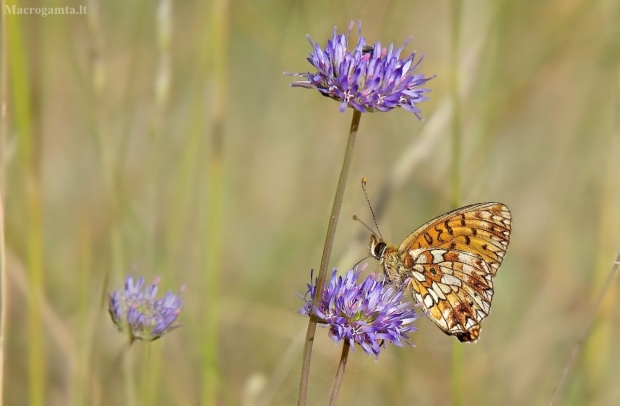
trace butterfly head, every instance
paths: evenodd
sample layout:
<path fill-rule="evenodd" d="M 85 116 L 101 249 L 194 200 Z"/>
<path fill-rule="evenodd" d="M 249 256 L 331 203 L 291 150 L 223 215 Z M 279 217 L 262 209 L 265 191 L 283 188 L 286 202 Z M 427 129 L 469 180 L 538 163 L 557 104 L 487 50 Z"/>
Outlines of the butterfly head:
<path fill-rule="evenodd" d="M 371 234 L 370 239 L 370 248 L 369 246 L 371 256 L 379 260 L 383 258 L 388 247 L 386 243 L 373 234 Z"/>

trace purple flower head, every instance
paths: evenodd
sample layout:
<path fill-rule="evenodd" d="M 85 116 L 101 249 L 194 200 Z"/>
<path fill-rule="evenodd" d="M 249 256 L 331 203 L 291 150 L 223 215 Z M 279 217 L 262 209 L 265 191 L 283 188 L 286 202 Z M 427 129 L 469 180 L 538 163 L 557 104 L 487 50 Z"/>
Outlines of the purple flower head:
<path fill-rule="evenodd" d="M 424 94 L 430 92 L 430 89 L 420 87 L 435 76 L 425 77 L 422 73 L 414 73 L 424 56 L 417 59 L 415 51 L 405 59 L 400 59 L 400 54 L 410 39 L 402 46 L 396 49 L 392 43 L 387 49 L 377 42 L 373 45 L 367 45 L 366 40 L 361 34 L 361 21 L 358 25 L 358 41 L 353 49 L 349 49 L 349 35 L 355 23 L 351 22 L 347 34 L 336 34 L 336 26 L 330 39 L 324 49 L 307 37 L 314 50 L 307 59 L 317 72 L 297 73 L 288 75 L 306 78 L 304 80 L 293 82 L 291 86 L 318 90 L 323 95 L 341 102 L 339 111 L 343 112 L 349 106 L 361 112 L 381 111 L 386 112 L 399 106 L 413 113 L 420 119 L 420 111 L 416 105 L 428 99 Z"/>
<path fill-rule="evenodd" d="M 358 270 L 350 270 L 343 276 L 336 276 L 338 271 L 334 270 L 330 280 L 326 282 L 318 307 L 314 307 L 314 313 L 324 327 L 329 327 L 329 336 L 335 341 L 348 340 L 353 349 L 356 342 L 368 354 L 378 356 L 381 349 L 385 347 L 386 342 L 402 346 L 404 342 L 408 344 L 408 333 L 418 330 L 412 323 L 419 317 L 408 302 L 402 302 L 404 295 L 403 291 L 386 284 L 373 274 L 367 276 L 361 284 L 357 284 L 360 273 Z M 305 305 L 299 312 L 304 315 L 310 315 L 316 293 L 317 278 L 307 285 L 307 291 L 304 298 Z"/>
<path fill-rule="evenodd" d="M 152 284 L 144 285 L 144 279 L 140 277 L 134 282 L 133 277 L 127 276 L 125 283 L 125 289 L 115 291 L 108 295 L 108 310 L 113 321 L 121 332 L 128 334 L 132 340 L 138 339 L 148 341 L 156 340 L 166 333 L 179 327 L 182 325 L 174 324 L 182 308 L 180 293 L 176 295 L 169 291 L 160 299 L 155 298 L 161 278 L 156 278 Z M 185 288 L 181 288 L 181 294 Z"/>

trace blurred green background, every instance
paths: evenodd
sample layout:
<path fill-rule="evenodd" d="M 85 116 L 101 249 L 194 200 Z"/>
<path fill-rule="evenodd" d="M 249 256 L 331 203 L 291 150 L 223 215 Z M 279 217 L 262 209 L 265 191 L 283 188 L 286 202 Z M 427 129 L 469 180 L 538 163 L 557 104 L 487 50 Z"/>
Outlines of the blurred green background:
<path fill-rule="evenodd" d="M 503 201 L 513 212 L 513 232 L 508 254 L 495 280 L 496 293 L 491 316 L 484 323 L 479 343 L 463 346 L 461 365 L 453 365 L 453 340 L 423 318 L 411 338 L 416 348 L 387 347 L 376 361 L 358 349 L 350 355 L 339 405 L 546 405 L 591 312 L 620 247 L 620 2 L 612 0 L 446 2 L 440 1 L 187 1 L 7 0 L 5 4 L 23 7 L 87 6 L 87 15 L 7 15 L 5 7 L 8 125 L 1 144 L 8 286 L 4 405 L 290 405 L 296 402 L 306 319 L 297 314 L 312 269 L 318 267 L 352 113 L 314 91 L 289 88 L 293 79 L 281 73 L 309 71 L 307 34 L 323 46 L 335 25 L 343 32 L 351 20 L 363 20 L 363 35 L 371 42 L 402 44 L 409 35 L 414 38 L 404 51 L 426 53 L 419 72 L 438 76 L 429 83 L 431 100 L 420 105 L 424 122 L 404 110 L 363 115 L 330 267 L 346 270 L 367 254 L 368 232 L 350 216 L 371 217 L 358 182 L 365 176 L 385 239 L 396 245 L 423 222 L 452 208 L 452 202 Z M 185 284 L 182 328 L 151 344 L 137 343 L 124 354 L 125 339 L 112 325 L 102 304 L 102 289 L 117 289 L 127 273 L 162 279 L 161 289 L 178 291 Z M 620 405 L 620 310 L 617 277 L 604 299 L 588 339 L 557 401 L 564 405 Z M 326 405 L 341 351 L 319 327 L 311 367 L 308 405 Z M 455 138 L 460 139 L 459 186 L 454 189 Z M 378 269 L 371 259 L 366 273 Z"/>

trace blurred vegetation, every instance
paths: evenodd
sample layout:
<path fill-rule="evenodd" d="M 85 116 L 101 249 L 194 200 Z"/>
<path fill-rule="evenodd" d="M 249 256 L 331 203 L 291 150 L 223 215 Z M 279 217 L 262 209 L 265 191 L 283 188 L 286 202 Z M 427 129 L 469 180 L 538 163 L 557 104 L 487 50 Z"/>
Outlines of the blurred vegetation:
<path fill-rule="evenodd" d="M 301 2 L 289 1 L 112 1 L 6 0 L 19 6 L 87 6 L 87 15 L 6 15 L 8 67 L 8 131 L 1 147 L 2 171 L 6 170 L 5 219 L 8 291 L 4 404 L 9 405 L 113 405 L 291 405 L 296 401 L 306 319 L 296 314 L 312 269 L 318 266 L 351 114 L 338 112 L 338 104 L 311 91 L 288 88 L 292 80 L 281 73 L 308 71 L 306 33 L 323 45 L 336 24 L 344 32 L 350 20 L 362 20 L 365 38 L 400 45 L 409 35 L 414 38 L 405 50 L 426 53 L 420 72 L 438 75 L 429 83 L 431 100 L 420 105 L 425 123 L 404 111 L 363 115 L 331 264 L 345 270 L 367 255 L 367 232 L 351 216 L 370 217 L 358 181 L 365 176 L 384 236 L 396 245 L 421 223 L 452 208 L 451 11 L 455 4 L 444 1 Z M 497 277 L 493 313 L 484 323 L 479 343 L 463 347 L 463 405 L 516 405 L 547 404 L 620 247 L 620 3 L 610 0 L 502 1 L 462 2 L 460 10 L 457 53 L 460 100 L 460 204 L 500 200 L 513 210 L 513 235 L 506 259 Z M 387 348 L 376 361 L 359 350 L 350 355 L 339 405 L 451 405 L 452 341 L 426 320 L 420 320 L 410 348 Z M 183 328 L 153 343 L 133 345 L 121 365 L 116 361 L 126 342 L 109 321 L 101 297 L 103 289 L 116 289 L 133 266 L 149 280 L 161 275 L 163 290 L 186 286 Z M 602 305 L 587 343 L 558 400 L 565 405 L 620 405 L 619 293 L 617 277 Z M 311 367 L 309 405 L 326 404 L 341 350 L 319 328 Z"/>

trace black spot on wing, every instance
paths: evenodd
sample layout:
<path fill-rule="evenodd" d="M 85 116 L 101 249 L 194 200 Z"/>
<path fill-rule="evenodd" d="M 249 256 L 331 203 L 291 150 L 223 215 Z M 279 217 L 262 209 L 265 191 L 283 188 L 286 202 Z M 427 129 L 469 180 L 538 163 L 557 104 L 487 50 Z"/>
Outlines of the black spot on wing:
<path fill-rule="evenodd" d="M 435 226 L 435 231 L 438 233 L 436 239 L 437 237 L 438 242 L 443 243 L 444 241 L 441 236 L 442 232 L 443 234 L 443 229 L 437 229 Z"/>

